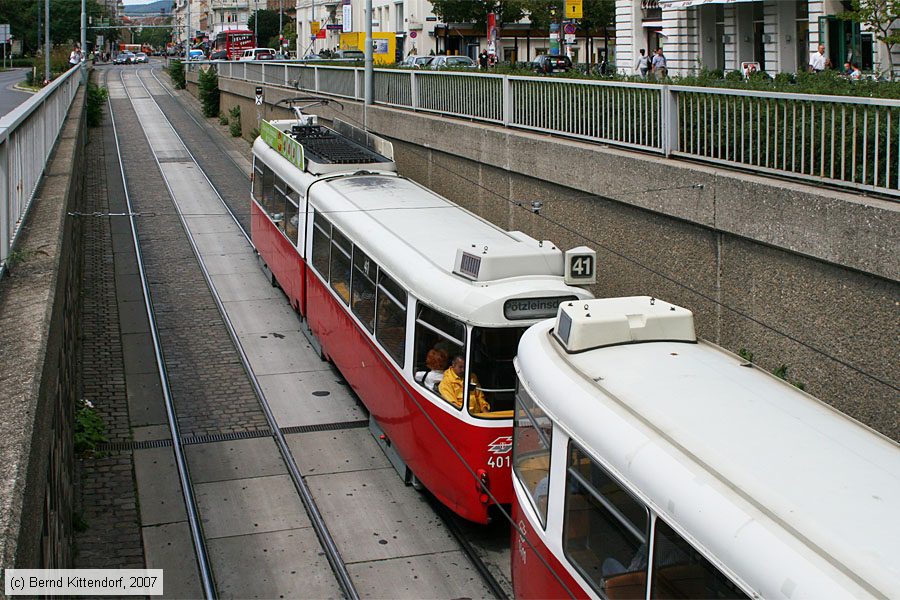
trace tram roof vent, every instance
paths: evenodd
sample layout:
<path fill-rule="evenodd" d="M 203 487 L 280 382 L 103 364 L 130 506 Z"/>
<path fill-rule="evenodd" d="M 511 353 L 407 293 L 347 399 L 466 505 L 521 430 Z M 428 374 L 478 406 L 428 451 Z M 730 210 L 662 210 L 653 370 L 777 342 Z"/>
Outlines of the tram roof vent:
<path fill-rule="evenodd" d="M 316 175 L 340 172 L 346 172 L 356 167 L 360 169 L 384 171 L 396 171 L 396 166 L 393 160 L 393 149 L 390 143 L 359 129 L 336 120 L 334 129 L 320 125 L 314 120 L 299 120 L 265 121 L 260 133 L 268 145 L 302 168 Z M 286 135 L 290 140 L 282 139 Z"/>
<path fill-rule="evenodd" d="M 569 353 L 615 345 L 648 342 L 669 341 L 696 342 L 692 311 L 651 297 L 643 296 L 564 302 L 560 307 L 553 333 Z"/>
<path fill-rule="evenodd" d="M 515 277 L 535 275 L 554 275 L 562 277 L 564 273 L 563 253 L 549 241 L 540 242 L 521 234 L 526 240 L 511 234 L 512 243 L 490 244 L 472 243 L 457 249 L 453 272 L 472 281 L 492 281 Z"/>

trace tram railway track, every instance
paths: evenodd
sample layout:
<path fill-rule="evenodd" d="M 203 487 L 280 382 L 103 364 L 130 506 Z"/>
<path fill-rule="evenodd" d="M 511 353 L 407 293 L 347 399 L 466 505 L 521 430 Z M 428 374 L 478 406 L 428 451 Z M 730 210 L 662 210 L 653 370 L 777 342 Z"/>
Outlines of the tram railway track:
<path fill-rule="evenodd" d="M 115 128 L 117 160 L 128 201 L 128 210 L 134 244 L 139 260 L 139 267 L 148 318 L 151 322 L 155 343 L 157 364 L 166 393 L 171 440 L 143 441 L 144 445 L 171 445 L 179 458 L 176 462 L 191 520 L 197 524 L 191 526 L 205 596 L 217 597 L 215 572 L 210 566 L 203 530 L 184 446 L 199 445 L 227 439 L 242 439 L 270 437 L 274 442 L 307 512 L 342 594 L 350 598 L 359 597 L 351 576 L 310 490 L 284 435 L 312 431 L 331 431 L 358 427 L 358 421 L 331 422 L 308 426 L 281 427 L 267 401 L 265 393 L 241 342 L 241 334 L 230 317 L 224 301 L 217 289 L 188 221 L 192 217 L 185 215 L 179 207 L 176 192 L 163 175 L 169 199 L 207 287 L 208 291 L 237 354 L 265 418 L 267 428 L 236 426 L 229 432 L 214 433 L 192 430 L 186 435 L 179 426 L 178 403 L 172 394 L 166 360 L 165 335 L 160 335 L 153 300 L 153 287 L 160 284 L 155 275 L 149 274 L 142 250 L 141 229 L 134 216 L 142 211 L 151 214 L 146 207 L 132 205 L 125 160 L 119 142 L 121 124 L 116 125 L 116 111 L 110 98 L 110 116 Z M 197 181 L 205 182 L 215 194 L 244 239 L 249 242 L 249 236 L 237 213 L 207 174 L 150 91 L 142 74 L 149 73 L 177 106 L 178 101 L 150 70 L 136 70 L 135 79 L 146 96 L 133 97 L 133 91 L 139 89 L 119 70 L 118 79 L 126 100 L 136 108 L 135 100 L 144 105 L 144 117 L 149 106 L 156 106 L 200 174 Z M 489 594 L 503 597 L 502 587 L 492 576 L 479 555 L 468 544 L 460 542 L 460 549 L 484 579 Z M 152 152 L 155 165 L 161 174 L 172 158 Z M 200 131 L 204 131 L 204 126 L 182 107 Z M 148 134 L 147 143 L 153 145 Z M 235 167 L 237 162 L 229 156 Z"/>
<path fill-rule="evenodd" d="M 110 114 L 116 139 L 116 150 L 124 188 L 147 313 L 154 345 L 154 351 L 163 391 L 173 451 L 190 524 L 191 534 L 204 594 L 208 598 L 218 597 L 209 560 L 194 488 L 184 448 L 184 443 L 169 380 L 169 370 L 166 364 L 151 293 L 151 288 L 143 258 L 142 245 L 135 220 L 136 211 L 132 203 L 116 125 L 115 112 L 110 101 Z M 213 283 L 209 272 L 202 258 L 195 239 L 175 199 L 176 195 L 164 176 L 168 192 L 176 206 L 175 210 L 202 272 L 211 296 L 217 307 L 240 358 L 268 424 L 268 431 L 243 431 L 256 436 L 270 436 L 274 440 L 319 539 L 323 550 L 344 596 L 351 599 L 359 597 L 334 542 L 294 460 L 283 433 L 276 422 L 237 336 L 234 326 Z M 218 196 L 230 216 L 246 236 L 244 229 L 225 201 Z M 129 101 L 133 101 L 121 71 L 119 77 Z M 157 154 L 152 152 L 157 167 L 162 173 L 162 165 Z M 216 439 L 252 436 L 220 435 Z M 215 188 L 204 172 L 200 170 L 209 186 Z M 196 165 L 194 155 L 184 146 L 185 150 Z M 141 83 L 150 98 L 149 90 Z"/>
<path fill-rule="evenodd" d="M 483 580 L 493 596 L 497 598 L 511 598 L 511 591 L 508 573 L 509 561 L 508 536 L 504 530 L 498 535 L 496 526 L 490 526 L 491 533 L 484 535 L 483 527 L 461 522 L 459 518 L 431 498 L 430 504 L 452 535 L 457 541 L 461 549 Z M 137 71 L 138 77 L 149 72 L 153 81 L 162 88 L 168 98 L 172 99 L 172 109 L 183 113 L 211 144 L 217 144 L 221 140 L 216 140 L 208 125 L 201 123 L 193 113 L 192 109 L 183 103 L 156 74 L 152 67 L 148 69 L 141 68 Z M 230 164 L 249 182 L 250 178 L 230 152 L 224 151 L 220 153 L 225 156 Z M 236 206 L 227 201 L 223 195 L 223 202 L 228 202 L 233 215 L 241 215 L 246 212 L 245 206 Z M 504 551 L 498 553 L 496 537 L 502 538 L 499 544 L 504 546 Z M 236 219 L 237 225 L 246 231 L 243 219 Z M 166 115 L 173 124 L 178 120 L 174 114 Z M 181 120 L 184 124 L 190 126 L 187 121 Z M 188 140 L 183 140 L 186 146 Z"/>

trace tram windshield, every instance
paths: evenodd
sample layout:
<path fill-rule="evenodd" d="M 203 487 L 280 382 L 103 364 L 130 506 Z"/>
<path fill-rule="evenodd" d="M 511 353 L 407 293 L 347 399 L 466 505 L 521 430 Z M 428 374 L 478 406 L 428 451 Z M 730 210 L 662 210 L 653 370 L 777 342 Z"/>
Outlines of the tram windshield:
<path fill-rule="evenodd" d="M 472 330 L 470 356 L 468 364 L 470 386 L 472 381 L 477 381 L 476 390 L 481 393 L 489 406 L 489 411 L 473 412 L 473 416 L 485 418 L 512 418 L 517 380 L 513 362 L 518 346 L 519 341 L 526 329 L 525 327 L 491 328 L 475 327 Z"/>

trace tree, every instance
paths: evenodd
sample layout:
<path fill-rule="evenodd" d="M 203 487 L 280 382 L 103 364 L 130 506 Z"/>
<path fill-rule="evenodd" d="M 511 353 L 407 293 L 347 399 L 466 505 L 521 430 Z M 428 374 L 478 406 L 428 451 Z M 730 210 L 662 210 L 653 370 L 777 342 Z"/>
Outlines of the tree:
<path fill-rule="evenodd" d="M 159 48 L 164 49 L 171 38 L 172 28 L 151 28 L 143 27 L 139 33 L 135 32 L 133 39 L 134 43 L 147 44 L 155 48 Z"/>
<path fill-rule="evenodd" d="M 39 43 L 37 27 L 39 11 L 43 20 L 44 0 L 0 0 L 0 21 L 10 24 L 14 38 L 22 41 L 24 53 L 33 54 L 43 42 L 43 33 Z M 50 22 L 51 44 L 67 44 L 80 41 L 80 26 L 81 0 L 52 0 L 50 8 L 51 15 Z M 106 15 L 106 10 L 95 0 L 86 0 L 86 14 L 96 21 Z M 109 36 L 110 32 L 105 30 L 89 29 L 87 38 L 92 40 L 97 34 Z"/>
<path fill-rule="evenodd" d="M 519 20 L 524 16 L 523 8 L 524 0 L 472 0 L 468 1 L 452 0 L 431 0 L 433 7 L 433 12 L 446 23 L 471 23 L 478 27 L 487 28 L 487 15 L 491 13 L 497 14 L 498 23 L 513 23 Z"/>
<path fill-rule="evenodd" d="M 873 32 L 875 39 L 883 44 L 886 50 L 884 59 L 887 65 L 888 78 L 893 81 L 893 71 L 892 50 L 895 44 L 900 43 L 900 36 L 893 26 L 895 21 L 900 18 L 900 0 L 852 0 L 851 9 L 839 15 L 842 19 L 855 21 L 866 26 Z"/>
<path fill-rule="evenodd" d="M 273 38 L 277 38 L 279 34 L 279 12 L 271 10 L 252 11 L 248 23 L 248 28 L 256 32 L 256 44 L 260 45 L 265 43 Z M 259 16 L 259 26 L 257 30 L 256 26 L 256 16 L 257 12 Z M 285 23 L 289 20 L 285 18 Z"/>

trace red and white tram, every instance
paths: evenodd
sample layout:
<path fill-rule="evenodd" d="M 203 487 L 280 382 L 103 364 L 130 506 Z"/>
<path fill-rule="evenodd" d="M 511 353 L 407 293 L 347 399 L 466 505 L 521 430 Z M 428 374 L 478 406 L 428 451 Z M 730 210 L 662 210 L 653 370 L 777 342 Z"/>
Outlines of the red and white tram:
<path fill-rule="evenodd" d="M 521 339 L 516 360 L 518 383 L 514 436 L 514 519 L 525 536 L 513 531 L 512 574 L 516 598 L 588 597 L 593 598 L 900 598 L 900 446 L 788 384 L 716 346 L 696 339 L 691 312 L 647 296 L 564 303 L 557 317 L 532 327 Z"/>
<path fill-rule="evenodd" d="M 475 522 L 488 522 L 491 499 L 480 486 L 485 484 L 498 503 L 511 503 L 510 459 L 515 377 L 513 359 L 519 338 L 527 327 L 555 313 L 561 301 L 588 298 L 589 292 L 569 284 L 594 280 L 594 254 L 586 248 L 563 253 L 550 242 L 536 240 L 522 233 L 504 231 L 395 172 L 391 144 L 341 122 L 331 129 L 316 124 L 315 117 L 298 114 L 298 121 L 265 121 L 253 148 L 252 239 L 260 257 L 320 343 L 323 356 L 331 359 L 370 411 L 372 427 L 400 473 L 409 481 L 417 480 L 456 513 Z M 465 460 L 465 465 L 456 457 L 444 435 Z"/>

